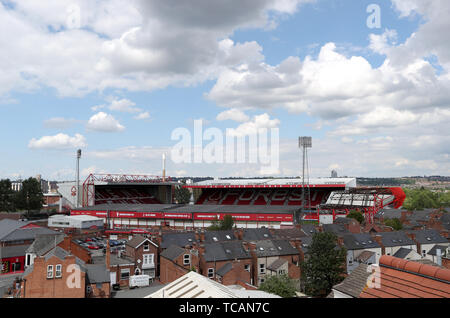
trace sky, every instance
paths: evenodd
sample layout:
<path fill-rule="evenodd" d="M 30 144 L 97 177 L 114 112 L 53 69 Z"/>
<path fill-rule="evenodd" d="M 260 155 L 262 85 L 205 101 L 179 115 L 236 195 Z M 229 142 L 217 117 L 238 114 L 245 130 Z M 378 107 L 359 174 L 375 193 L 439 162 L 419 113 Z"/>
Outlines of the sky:
<path fill-rule="evenodd" d="M 312 136 L 313 142 L 309 154 L 309 173 L 311 177 L 329 177 L 332 169 L 340 176 L 391 177 L 426 175 L 450 175 L 450 2 L 446 0 L 193 0 L 188 1 L 170 0 L 46 0 L 0 0 L 0 178 L 18 179 L 41 174 L 45 180 L 74 180 L 77 149 L 82 149 L 80 167 L 82 179 L 91 173 L 148 174 L 161 176 L 163 152 L 167 155 L 166 174 L 170 176 L 255 177 L 272 176 L 287 177 L 301 175 L 301 152 L 298 146 L 298 136 Z M 220 160 L 227 152 L 227 136 L 248 137 L 267 131 L 271 159 L 264 158 L 264 139 L 253 145 L 248 141 L 244 160 Z M 202 158 L 195 160 L 195 154 L 181 162 L 174 151 L 182 145 L 193 150 L 201 150 Z M 195 135 L 195 124 L 201 123 L 204 135 Z M 190 141 L 179 133 L 190 133 Z M 257 153 L 256 162 L 248 159 Z"/>

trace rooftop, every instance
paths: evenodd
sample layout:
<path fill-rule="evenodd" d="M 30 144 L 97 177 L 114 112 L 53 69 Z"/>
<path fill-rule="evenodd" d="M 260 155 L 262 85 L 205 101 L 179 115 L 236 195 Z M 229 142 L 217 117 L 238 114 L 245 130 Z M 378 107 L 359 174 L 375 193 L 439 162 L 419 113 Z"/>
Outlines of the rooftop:
<path fill-rule="evenodd" d="M 295 248 L 286 240 L 264 240 L 256 242 L 256 250 L 255 250 L 257 257 L 283 256 L 284 255 L 298 255 L 299 251 Z"/>
<path fill-rule="evenodd" d="M 365 264 L 360 264 L 354 271 L 339 284 L 334 286 L 333 289 L 355 298 L 358 298 L 361 293 L 366 286 L 369 277 L 371 273 L 369 265 Z"/>
<path fill-rule="evenodd" d="M 243 246 L 242 241 L 234 241 L 230 242 L 213 243 L 205 244 L 205 252 L 204 257 L 206 262 L 220 261 L 229 260 L 242 259 L 246 259 L 251 257 L 249 253 L 245 250 Z"/>
<path fill-rule="evenodd" d="M 428 265 L 421 264 L 417 262 L 409 261 L 385 255 L 380 258 L 380 265 L 378 274 L 374 275 L 372 281 L 379 284 L 373 288 L 366 286 L 360 296 L 362 298 L 450 298 L 450 270 Z"/>
<path fill-rule="evenodd" d="M 348 234 L 343 236 L 343 242 L 345 247 L 349 250 L 359 250 L 364 249 L 379 248 L 381 247 L 378 242 L 375 241 L 370 234 L 364 233 L 360 233 L 362 234 Z"/>
<path fill-rule="evenodd" d="M 171 245 L 175 245 L 181 247 L 190 246 L 194 243 L 198 243 L 197 239 L 196 238 L 195 233 L 191 232 L 183 232 L 181 233 L 166 233 L 162 235 L 162 239 L 161 246 L 164 249 L 170 247 Z"/>
<path fill-rule="evenodd" d="M 195 272 L 191 271 L 183 276 L 144 298 L 239 298 L 239 296 L 231 289 L 206 277 Z"/>

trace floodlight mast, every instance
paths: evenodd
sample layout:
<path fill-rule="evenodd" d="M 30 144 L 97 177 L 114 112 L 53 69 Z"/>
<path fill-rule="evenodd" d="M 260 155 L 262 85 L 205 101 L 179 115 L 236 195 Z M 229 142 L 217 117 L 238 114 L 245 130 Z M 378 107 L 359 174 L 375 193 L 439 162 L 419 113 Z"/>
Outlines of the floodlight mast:
<path fill-rule="evenodd" d="M 79 171 L 79 161 L 81 157 L 81 149 L 78 149 L 77 152 L 77 156 L 76 173 L 76 186 L 77 184 L 76 193 L 76 208 L 80 207 L 79 206 Z"/>
<path fill-rule="evenodd" d="M 312 148 L 312 137 L 299 137 L 299 146 L 302 150 L 302 157 L 303 155 L 302 162 L 302 202 L 301 213 L 298 214 L 296 220 L 295 220 L 297 224 L 299 224 L 301 220 L 301 215 L 304 213 L 305 209 L 305 166 L 307 162 L 307 150 L 308 148 Z M 309 176 L 308 178 L 308 182 L 307 186 L 309 191 Z"/>

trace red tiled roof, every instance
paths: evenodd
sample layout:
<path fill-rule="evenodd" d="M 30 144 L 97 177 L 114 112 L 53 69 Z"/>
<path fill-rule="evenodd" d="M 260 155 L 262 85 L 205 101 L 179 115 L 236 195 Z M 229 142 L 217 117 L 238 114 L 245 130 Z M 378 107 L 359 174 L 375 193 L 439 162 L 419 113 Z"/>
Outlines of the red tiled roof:
<path fill-rule="evenodd" d="M 380 284 L 374 288 L 366 287 L 360 295 L 359 298 L 450 298 L 450 270 L 428 265 L 421 264 L 416 262 L 408 261 L 390 256 L 382 256 L 380 260 L 380 270 L 373 275 L 372 280 L 373 283 Z"/>

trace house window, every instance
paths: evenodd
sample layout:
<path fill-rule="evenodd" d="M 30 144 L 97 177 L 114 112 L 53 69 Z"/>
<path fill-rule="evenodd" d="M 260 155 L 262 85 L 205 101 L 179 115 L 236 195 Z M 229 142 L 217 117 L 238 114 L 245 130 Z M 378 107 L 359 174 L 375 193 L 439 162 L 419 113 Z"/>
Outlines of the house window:
<path fill-rule="evenodd" d="M 279 270 L 278 273 L 279 275 L 283 275 L 287 272 L 284 270 Z"/>
<path fill-rule="evenodd" d="M 248 264 L 247 263 L 244 267 L 245 270 L 249 272 L 250 272 L 250 265 Z"/>
<path fill-rule="evenodd" d="M 143 246 L 143 250 L 145 251 L 149 251 L 150 250 L 149 245 L 148 241 L 147 243 L 146 241 Z"/>
<path fill-rule="evenodd" d="M 214 276 L 214 268 L 208 268 L 208 278 L 213 278 Z"/>
<path fill-rule="evenodd" d="M 31 261 L 31 256 L 32 255 L 28 254 L 26 256 L 26 266 L 30 266 L 31 264 L 30 265 Z"/>
<path fill-rule="evenodd" d="M 260 264 L 260 274 L 265 274 L 265 264 Z"/>
<path fill-rule="evenodd" d="M 150 265 L 154 263 L 154 254 L 147 254 L 143 255 L 143 265 Z"/>
<path fill-rule="evenodd" d="M 423 250 L 422 253 L 423 257 L 426 257 L 426 250 Z"/>
<path fill-rule="evenodd" d="M 62 266 L 63 265 L 59 264 L 57 266 L 56 264 L 55 273 L 55 277 L 57 278 L 61 278 L 62 276 Z"/>
<path fill-rule="evenodd" d="M 185 254 L 183 260 L 183 264 L 185 265 L 189 265 L 190 263 L 190 256 L 189 254 Z"/>
<path fill-rule="evenodd" d="M 47 277 L 48 279 L 53 278 L 53 265 L 48 265 L 47 268 Z"/>
<path fill-rule="evenodd" d="M 121 280 L 128 280 L 130 275 L 130 269 L 121 269 L 121 271 L 120 276 Z"/>

